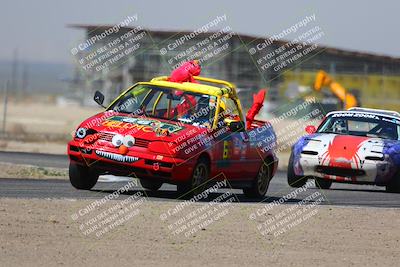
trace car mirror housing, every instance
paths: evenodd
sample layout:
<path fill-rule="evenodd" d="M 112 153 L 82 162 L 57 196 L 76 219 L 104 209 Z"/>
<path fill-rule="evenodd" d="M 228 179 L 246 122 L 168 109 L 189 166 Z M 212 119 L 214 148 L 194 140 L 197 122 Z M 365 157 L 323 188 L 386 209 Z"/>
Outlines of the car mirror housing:
<path fill-rule="evenodd" d="M 309 126 L 306 126 L 305 130 L 308 134 L 312 134 L 316 132 L 317 131 L 316 127 L 312 125 L 307 125 Z"/>
<path fill-rule="evenodd" d="M 104 107 L 104 105 L 103 105 L 105 97 L 104 96 L 100 91 L 96 91 L 94 97 L 94 101 L 101 106 Z"/>

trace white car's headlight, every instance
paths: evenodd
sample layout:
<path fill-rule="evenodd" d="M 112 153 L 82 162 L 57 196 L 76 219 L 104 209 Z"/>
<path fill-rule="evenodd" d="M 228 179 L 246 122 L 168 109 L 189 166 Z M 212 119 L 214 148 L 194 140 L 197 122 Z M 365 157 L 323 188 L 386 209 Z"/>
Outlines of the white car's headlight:
<path fill-rule="evenodd" d="M 76 131 L 76 137 L 82 139 L 86 136 L 87 132 L 87 129 L 82 127 L 80 128 Z"/>
<path fill-rule="evenodd" d="M 123 143 L 126 147 L 130 147 L 134 146 L 135 142 L 135 138 L 134 137 L 130 135 L 126 135 L 123 139 Z"/>
<path fill-rule="evenodd" d="M 122 145 L 123 143 L 123 141 L 124 137 L 122 135 L 118 134 L 117 134 L 113 136 L 112 140 L 112 144 L 116 147 L 118 147 Z"/>

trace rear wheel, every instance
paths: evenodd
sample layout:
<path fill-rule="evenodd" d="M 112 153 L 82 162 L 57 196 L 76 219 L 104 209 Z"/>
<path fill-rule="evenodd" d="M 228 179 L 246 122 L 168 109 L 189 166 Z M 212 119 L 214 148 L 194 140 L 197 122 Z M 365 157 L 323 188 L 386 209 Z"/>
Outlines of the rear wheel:
<path fill-rule="evenodd" d="M 77 189 L 85 190 L 89 190 L 94 187 L 94 186 L 97 182 L 99 175 L 88 168 L 88 167 L 74 163 L 70 162 L 69 169 L 69 176 L 71 185 Z"/>
<path fill-rule="evenodd" d="M 293 151 L 290 156 L 288 165 L 287 178 L 288 184 L 292 187 L 298 188 L 303 186 L 305 185 L 307 181 L 307 177 L 301 176 L 296 175 L 294 171 L 294 166 Z"/>
<path fill-rule="evenodd" d="M 332 184 L 332 180 L 320 178 L 315 178 L 315 184 L 317 188 L 322 189 L 328 189 L 330 188 Z"/>
<path fill-rule="evenodd" d="M 271 171 L 272 166 L 269 166 L 273 163 L 271 162 L 263 162 L 260 168 L 256 178 L 253 182 L 251 187 L 249 188 L 245 188 L 244 187 L 243 192 L 246 197 L 255 198 L 260 198 L 264 197 L 268 189 L 271 177 Z"/>
<path fill-rule="evenodd" d="M 204 183 L 208 180 L 209 176 L 209 165 L 208 161 L 204 158 L 200 158 L 194 168 L 192 176 L 187 182 L 178 184 L 177 186 L 177 190 L 179 195 L 185 198 L 189 198 L 193 196 L 201 193 L 204 189 Z"/>
<path fill-rule="evenodd" d="M 140 179 L 140 183 L 142 187 L 148 190 L 152 191 L 156 191 L 161 187 L 163 183 L 158 181 L 152 181 L 144 179 Z"/>

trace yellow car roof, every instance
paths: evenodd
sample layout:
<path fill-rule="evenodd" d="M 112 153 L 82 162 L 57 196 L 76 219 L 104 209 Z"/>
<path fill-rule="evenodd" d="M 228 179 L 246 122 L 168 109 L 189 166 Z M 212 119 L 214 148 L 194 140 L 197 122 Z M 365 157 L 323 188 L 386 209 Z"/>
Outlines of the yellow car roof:
<path fill-rule="evenodd" d="M 196 80 L 213 84 L 220 85 L 218 86 L 210 85 L 198 83 L 185 82 L 181 83 L 167 81 L 167 76 L 162 76 L 154 78 L 149 82 L 140 82 L 139 84 L 153 85 L 174 88 L 179 90 L 210 95 L 217 96 L 228 95 L 231 97 L 236 97 L 236 93 L 234 85 L 228 82 L 211 78 L 202 77 L 198 76 L 194 77 Z"/>

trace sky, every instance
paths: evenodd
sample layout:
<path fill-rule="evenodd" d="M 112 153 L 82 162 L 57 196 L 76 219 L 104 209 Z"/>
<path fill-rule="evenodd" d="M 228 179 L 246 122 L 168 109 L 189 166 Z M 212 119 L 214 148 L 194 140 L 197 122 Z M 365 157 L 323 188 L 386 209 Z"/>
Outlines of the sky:
<path fill-rule="evenodd" d="M 75 0 L 62 1 L 50 0 L 23 1 L 18 0 L 0 0 L 0 18 L 2 33 L 0 41 L 0 60 L 12 60 L 13 50 L 17 49 L 19 56 L 22 60 L 34 62 L 63 63 L 71 63 L 73 59 L 69 50 L 84 36 L 84 31 L 67 27 L 68 24 L 114 24 L 123 20 L 127 15 L 138 14 L 138 23 L 145 28 L 181 31 L 186 30 L 193 30 L 205 24 L 217 16 L 227 15 L 227 24 L 237 33 L 266 37 L 278 33 L 306 17 L 315 14 L 316 19 L 315 23 L 325 32 L 324 38 L 318 41 L 321 45 L 350 50 L 400 57 L 400 24 L 399 19 L 400 1 L 344 1 L 340 0 L 332 1 L 307 1 L 303 0 L 289 1 L 218 1 L 214 0 L 192 1 L 178 1 L 174 0 L 164 1 L 109 0 L 105 1 L 95 0 L 91 1 Z"/>

